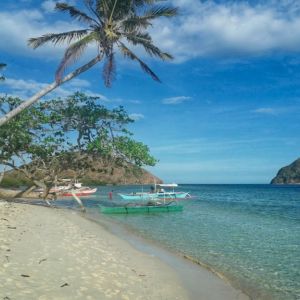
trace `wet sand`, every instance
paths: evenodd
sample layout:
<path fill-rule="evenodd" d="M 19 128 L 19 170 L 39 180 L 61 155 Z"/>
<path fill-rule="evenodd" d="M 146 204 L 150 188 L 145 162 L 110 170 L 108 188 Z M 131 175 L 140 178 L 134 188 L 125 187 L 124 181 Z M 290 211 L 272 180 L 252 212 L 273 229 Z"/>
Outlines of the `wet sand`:
<path fill-rule="evenodd" d="M 108 231 L 102 226 L 82 217 L 73 211 L 16 203 L 0 202 L 0 299 L 12 300 L 19 299 L 124 299 L 222 299 L 247 299 L 247 297 L 208 271 L 197 266 L 178 263 L 173 260 L 166 261 L 151 249 L 144 249 L 122 239 Z M 183 274 L 188 274 L 193 281 L 183 279 Z"/>

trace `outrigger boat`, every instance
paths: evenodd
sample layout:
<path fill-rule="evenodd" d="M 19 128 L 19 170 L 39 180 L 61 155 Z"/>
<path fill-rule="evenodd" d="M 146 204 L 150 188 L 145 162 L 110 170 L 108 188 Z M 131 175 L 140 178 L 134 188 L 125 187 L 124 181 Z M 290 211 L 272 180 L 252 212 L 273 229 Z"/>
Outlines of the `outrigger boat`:
<path fill-rule="evenodd" d="M 118 193 L 118 194 L 123 200 L 132 201 L 146 200 L 147 201 L 152 200 L 157 198 L 156 194 L 148 192 L 135 192 L 127 194 Z"/>
<path fill-rule="evenodd" d="M 64 196 L 73 196 L 74 193 L 77 196 L 88 196 L 93 194 L 96 193 L 97 189 L 98 188 L 82 187 L 81 188 L 77 188 L 64 191 L 63 191 L 61 195 Z"/>
<path fill-rule="evenodd" d="M 174 187 L 178 187 L 178 185 L 174 183 L 171 184 L 155 184 L 152 192 L 139 192 L 127 194 L 119 193 L 119 196 L 124 200 L 130 201 L 137 200 L 145 200 L 162 199 L 169 200 L 190 198 L 191 197 L 189 193 L 187 192 L 176 192 Z M 165 188 L 170 188 L 173 190 L 171 191 L 165 191 Z"/>
<path fill-rule="evenodd" d="M 60 196 L 64 196 L 69 197 L 73 196 L 75 193 L 75 196 L 88 196 L 93 194 L 97 192 L 97 188 L 91 188 L 86 186 L 82 186 L 82 183 L 77 180 L 73 181 L 72 179 L 63 179 L 61 180 L 62 184 L 60 185 L 56 185 L 50 189 L 50 193 L 54 193 Z M 42 192 L 43 192 L 43 189 L 38 189 L 35 191 Z"/>
<path fill-rule="evenodd" d="M 130 203 L 128 203 L 125 205 L 116 204 L 108 206 L 99 205 L 99 206 L 101 213 L 108 214 L 124 214 L 147 213 L 168 212 L 176 212 L 184 210 L 182 205 L 178 205 L 175 201 L 172 201 L 167 203 L 163 203 L 150 201 L 146 204 Z"/>

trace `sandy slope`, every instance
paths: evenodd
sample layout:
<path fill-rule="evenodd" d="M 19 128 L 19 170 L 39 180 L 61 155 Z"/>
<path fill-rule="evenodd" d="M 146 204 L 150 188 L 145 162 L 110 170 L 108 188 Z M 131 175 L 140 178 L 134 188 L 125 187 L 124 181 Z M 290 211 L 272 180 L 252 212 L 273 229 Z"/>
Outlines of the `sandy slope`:
<path fill-rule="evenodd" d="M 12 300 L 19 299 L 140 299 L 187 299 L 187 293 L 182 287 L 176 273 L 168 266 L 156 258 L 136 250 L 127 243 L 108 232 L 100 226 L 69 211 L 29 205 L 0 202 L 0 299 Z"/>
<path fill-rule="evenodd" d="M 249 300 L 247 296 L 207 270 L 161 249 L 157 250 L 144 244 L 148 250 L 139 251 L 131 244 L 106 230 L 103 226 L 84 218 L 73 211 L 18 203 L 0 202 L 0 299 L 8 300 L 45 299 L 97 299 L 164 300 L 188 299 L 195 300 Z"/>

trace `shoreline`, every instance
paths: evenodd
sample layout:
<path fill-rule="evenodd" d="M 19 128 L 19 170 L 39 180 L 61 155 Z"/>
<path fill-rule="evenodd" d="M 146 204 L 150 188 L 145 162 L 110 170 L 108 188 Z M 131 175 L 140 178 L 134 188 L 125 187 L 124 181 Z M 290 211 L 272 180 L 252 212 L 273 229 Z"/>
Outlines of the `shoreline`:
<path fill-rule="evenodd" d="M 123 236 L 126 236 L 126 241 L 135 248 L 150 255 L 157 257 L 176 271 L 184 286 L 188 291 L 189 295 L 189 299 L 195 300 L 204 299 L 202 300 L 211 299 L 213 300 L 218 299 L 226 300 L 233 299 L 242 300 L 251 299 L 251 297 L 244 291 L 234 286 L 228 278 L 208 265 L 191 257 L 164 247 L 155 241 L 149 240 L 137 234 L 121 224 L 119 224 L 113 220 L 101 219 L 94 219 L 89 216 L 83 215 L 83 217 L 97 223 L 113 234 L 125 240 Z M 209 286 L 212 290 L 207 290 Z"/>
<path fill-rule="evenodd" d="M 69 226 L 79 226 L 79 232 L 75 232 L 80 239 L 78 250 L 83 251 L 85 247 L 89 247 L 91 243 L 103 248 L 103 244 L 99 243 L 99 238 L 104 235 L 108 238 L 108 244 L 111 252 L 116 252 L 114 259 L 112 253 L 109 254 L 109 260 L 105 262 L 105 267 L 108 270 L 101 270 L 102 277 L 106 277 L 107 283 L 106 289 L 110 290 L 110 294 L 103 294 L 103 299 L 127 299 L 124 293 L 120 298 L 120 288 L 116 295 L 112 292 L 117 290 L 113 285 L 109 279 L 112 274 L 110 272 L 111 267 L 108 262 L 113 258 L 114 269 L 118 264 L 122 263 L 124 274 L 120 274 L 118 284 L 128 284 L 131 288 L 126 290 L 131 292 L 135 295 L 134 299 L 174 299 L 248 299 L 250 298 L 241 291 L 236 289 L 225 280 L 218 277 L 218 275 L 211 270 L 207 270 L 205 267 L 189 261 L 185 258 L 177 257 L 166 250 L 160 249 L 134 238 L 118 234 L 109 226 L 103 226 L 102 222 L 99 222 L 72 210 L 63 209 L 49 208 L 38 205 L 32 205 L 10 202 L 0 202 L 1 208 L 7 203 L 8 206 L 12 206 L 14 210 L 27 211 L 28 216 L 32 215 L 34 210 L 49 217 L 62 221 L 66 221 Z M 123 275 L 127 272 L 131 279 L 133 275 L 132 267 L 135 271 L 139 268 L 143 270 L 135 274 L 135 285 L 131 287 L 127 277 Z M 70 247 L 59 253 L 67 260 L 73 259 L 78 263 L 76 256 L 69 257 L 65 250 L 70 250 Z M 85 258 L 85 262 L 89 264 L 96 259 L 93 253 L 88 253 Z M 56 299 L 68 299 L 68 289 L 59 288 L 58 290 L 63 294 L 62 298 Z M 120 252 L 116 251 L 115 246 L 122 248 L 122 252 L 126 253 L 126 263 Z M 47 223 L 54 231 L 57 224 L 53 224 L 54 221 Z M 27 227 L 33 226 L 32 221 L 22 220 L 27 222 Z M 43 242 L 49 248 L 51 239 Z M 73 280 L 79 280 L 72 276 L 67 272 L 69 277 Z M 93 283 L 86 283 L 92 286 L 95 290 L 102 289 L 93 287 Z M 53 236 L 51 238 L 53 243 L 53 238 L 57 243 L 57 237 Z M 137 262 L 139 267 L 133 268 L 131 264 L 135 265 Z M 82 289 L 80 293 L 84 293 L 85 287 L 83 284 Z M 74 293 L 71 298 L 76 300 L 76 296 Z M 48 286 L 48 291 L 51 283 L 47 282 Z M 48 299 L 45 294 L 42 299 Z M 124 268 L 125 263 L 130 264 Z M 52 247 L 58 247 L 52 243 Z M 81 239 L 87 241 L 82 243 Z M 117 280 L 114 274 L 113 279 Z M 39 218 L 39 223 L 43 220 Z M 44 226 L 43 222 L 39 226 Z M 8 296 L 3 294 L 3 298 Z M 100 299 L 91 297 L 90 299 Z M 143 289 L 139 288 L 143 285 Z M 146 295 L 144 290 L 147 290 Z M 43 263 L 40 265 L 47 265 Z"/>

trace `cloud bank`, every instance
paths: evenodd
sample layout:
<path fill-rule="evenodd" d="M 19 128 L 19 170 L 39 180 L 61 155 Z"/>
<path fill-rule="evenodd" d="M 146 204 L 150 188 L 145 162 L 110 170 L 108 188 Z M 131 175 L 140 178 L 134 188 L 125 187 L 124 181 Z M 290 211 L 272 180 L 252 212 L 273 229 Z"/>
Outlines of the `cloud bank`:
<path fill-rule="evenodd" d="M 44 88 L 49 84 L 32 80 L 27 80 L 10 78 L 6 78 L 6 80 L 2 82 L 2 86 L 4 87 L 8 94 L 19 97 L 25 100 Z M 64 85 L 57 88 L 44 97 L 49 98 L 60 97 L 64 98 L 78 91 L 84 90 L 84 93 L 90 96 L 99 97 L 102 102 L 109 103 L 114 101 L 109 99 L 105 96 L 97 93 L 95 93 L 88 89 L 90 87 L 90 83 L 88 81 L 76 78 Z"/>
<path fill-rule="evenodd" d="M 47 18 L 47 14 L 51 9 L 51 1 L 44 1 L 40 9 L 36 8 L 29 10 L 24 9 L 20 10 L 4 11 L 0 12 L 0 50 L 12 54 L 16 54 L 37 57 L 41 57 L 47 59 L 51 59 L 61 57 L 65 47 L 58 45 L 54 48 L 50 43 L 36 50 L 34 50 L 27 45 L 28 38 L 37 37 L 47 33 L 56 33 L 74 30 L 75 29 L 80 29 L 78 25 L 72 22 L 62 21 L 58 19 L 54 21 Z"/>
<path fill-rule="evenodd" d="M 155 44 L 165 51 L 172 53 L 176 57 L 175 62 L 180 63 L 194 58 L 215 56 L 220 57 L 251 56 L 264 55 L 274 52 L 285 52 L 300 53 L 300 2 L 295 0 L 284 0 L 278 1 L 272 0 L 256 1 L 254 5 L 246 1 L 223 1 L 179 0 L 172 0 L 171 4 L 179 7 L 180 13 L 177 17 L 169 19 L 163 19 L 156 21 L 151 31 Z M 28 38 L 51 32 L 59 32 L 79 29 L 78 25 L 69 21 L 61 21 L 61 14 L 52 14 L 55 1 L 51 0 L 42 1 L 40 5 L 24 10 L 0 11 L 0 50 L 24 55 L 44 57 L 50 59 L 60 57 L 63 51 L 60 46 L 55 48 L 50 45 L 34 51 L 27 47 Z"/>
<path fill-rule="evenodd" d="M 288 0 L 276 1 L 260 1 L 257 5 L 252 5 L 245 1 L 230 1 L 219 3 L 212 1 L 186 0 L 173 0 L 172 4 L 178 6 L 181 12 L 179 16 L 171 20 L 164 20 L 158 21 L 152 32 L 157 45 L 173 54 L 179 62 L 198 57 L 217 56 L 221 56 L 262 55 L 273 51 L 294 52 L 300 52 L 300 6 L 299 1 Z"/>

